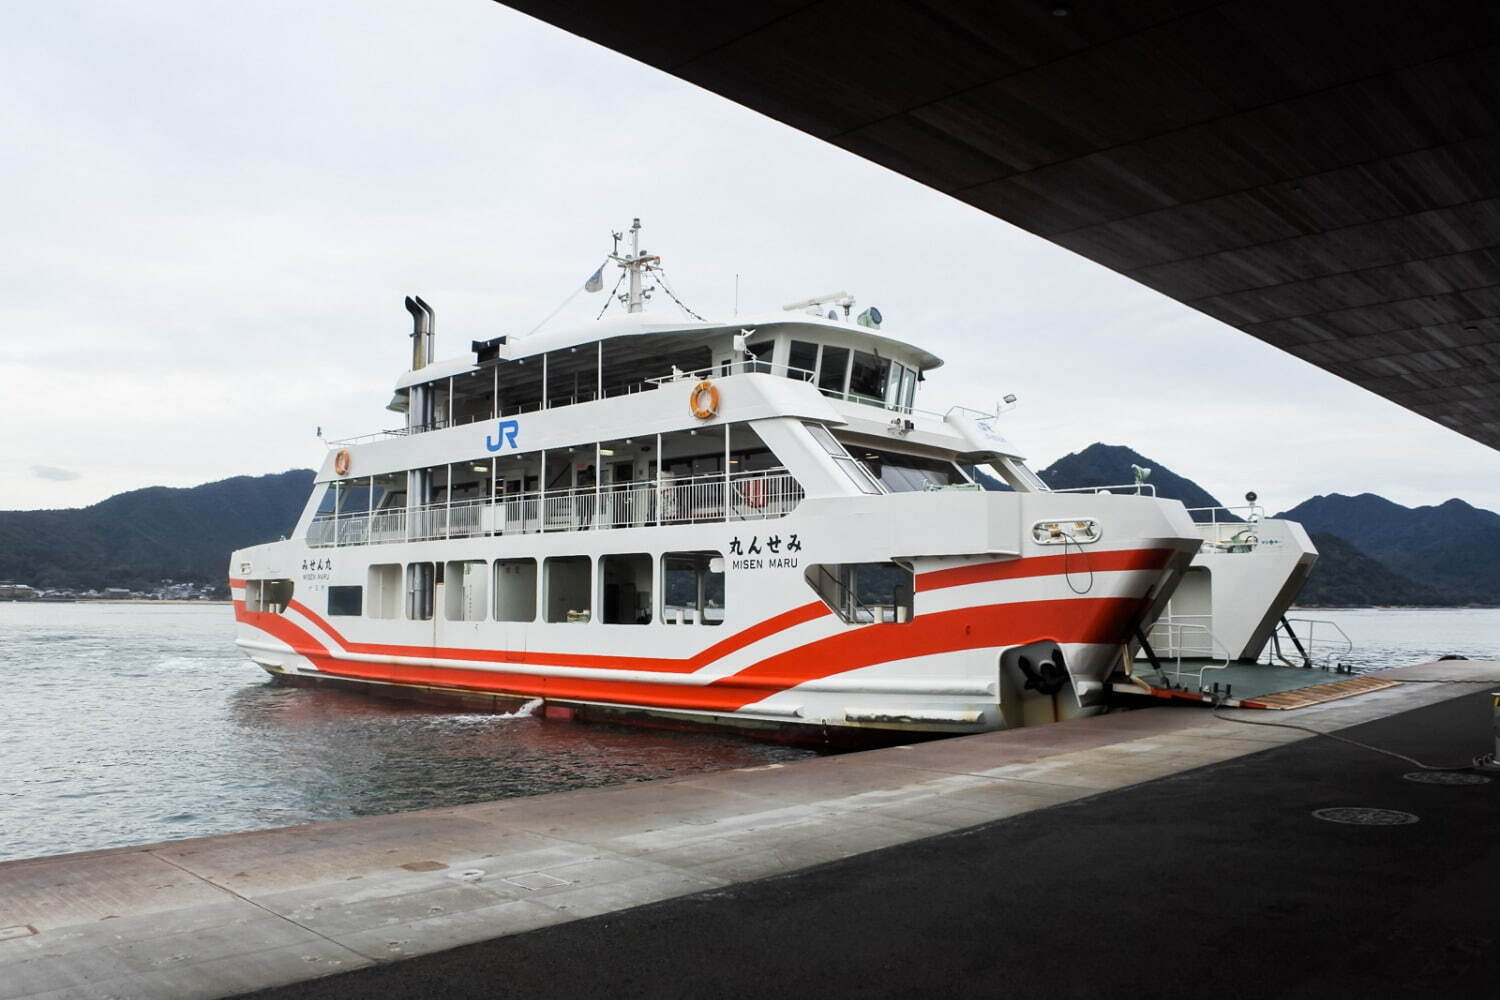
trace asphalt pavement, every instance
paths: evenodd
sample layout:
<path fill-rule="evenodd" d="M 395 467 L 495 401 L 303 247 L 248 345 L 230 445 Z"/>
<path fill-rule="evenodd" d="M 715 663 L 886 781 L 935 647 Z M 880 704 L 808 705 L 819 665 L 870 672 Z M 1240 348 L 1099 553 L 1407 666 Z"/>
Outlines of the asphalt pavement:
<path fill-rule="evenodd" d="M 1081 800 L 779 876 L 254 994 L 289 999 L 366 997 L 525 998 L 974 997 L 1492 997 L 1500 992 L 1500 771 L 1484 784 L 1456 784 L 1409 780 L 1415 766 L 1322 736 Z M 1493 747 L 1491 697 L 1479 693 L 1339 732 L 1431 763 L 1462 764 Z M 1342 818 L 1385 821 L 1377 825 L 1331 822 L 1315 815 L 1326 809 L 1356 810 Z"/>

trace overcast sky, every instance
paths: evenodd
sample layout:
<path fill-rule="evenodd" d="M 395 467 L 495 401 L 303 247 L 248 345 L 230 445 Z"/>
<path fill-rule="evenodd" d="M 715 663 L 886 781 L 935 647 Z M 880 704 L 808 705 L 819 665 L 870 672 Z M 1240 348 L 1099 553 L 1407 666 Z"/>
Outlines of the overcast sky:
<path fill-rule="evenodd" d="M 1374 491 L 1411 506 L 1459 498 L 1500 509 L 1500 454 L 1011 226 L 715 96 L 485 0 L 271 2 L 51 0 L 12 6 L 0 44 L 0 307 L 4 421 L 0 436 L 0 508 L 78 507 L 144 485 L 182 485 L 319 464 L 318 426 L 337 437 L 396 423 L 383 407 L 410 351 L 402 295 L 419 293 L 436 307 L 439 356 L 461 353 L 472 339 L 527 332 L 584 281 L 610 247 L 609 232 L 642 217 L 645 247 L 662 255 L 674 287 L 697 312 L 728 315 L 739 273 L 741 309 L 761 309 L 843 287 L 886 314 L 886 333 L 925 346 L 949 362 L 924 384 L 922 408 L 986 407 L 1008 392 L 1021 398 L 1005 429 L 1039 467 L 1097 440 L 1131 446 L 1231 502 L 1253 488 L 1275 510 L 1317 493 Z M 582 294 L 553 324 L 591 321 L 604 296 Z"/>

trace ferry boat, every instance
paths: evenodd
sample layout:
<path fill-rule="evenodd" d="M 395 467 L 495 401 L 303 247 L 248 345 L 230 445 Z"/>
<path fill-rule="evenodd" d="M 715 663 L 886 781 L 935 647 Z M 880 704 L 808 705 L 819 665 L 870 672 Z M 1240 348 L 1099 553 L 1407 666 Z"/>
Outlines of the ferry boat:
<path fill-rule="evenodd" d="M 1286 618 L 1320 556 L 1305 527 L 1285 517 L 1268 517 L 1255 492 L 1249 492 L 1242 507 L 1188 507 L 1204 542 L 1157 618 L 1149 619 L 1139 652 L 1157 660 L 1164 677 L 1178 681 L 1191 672 L 1201 688 L 1206 671 L 1234 663 L 1254 664 L 1272 643 L 1275 660 L 1294 667 L 1280 643 L 1284 638 L 1304 666 L 1312 666 L 1316 625 L 1338 632 L 1334 654 L 1353 646 L 1333 622 Z M 1133 466 L 1137 481 L 1117 486 L 1068 486 L 1060 492 L 1119 493 L 1155 496 L 1155 487 L 1147 481 L 1152 470 Z M 1183 670 L 1182 661 L 1197 665 L 1195 670 Z M 1306 625 L 1305 637 L 1296 631 L 1295 624 Z"/>
<path fill-rule="evenodd" d="M 1302 642 L 1285 616 L 1305 584 L 1319 553 L 1302 525 L 1284 518 L 1267 518 L 1254 492 L 1249 492 L 1244 506 L 1190 508 L 1205 542 L 1148 635 L 1156 652 L 1163 657 L 1255 663 L 1279 628 L 1300 650 Z"/>
<path fill-rule="evenodd" d="M 797 302 L 780 313 L 715 320 L 657 317 L 644 309 L 655 288 L 673 296 L 657 257 L 639 249 L 639 219 L 609 259 L 621 269 L 618 315 L 557 332 L 474 341 L 462 356 L 436 360 L 433 309 L 417 296 L 405 302 L 413 320 L 411 368 L 397 379 L 389 409 L 405 415 L 403 427 L 331 444 L 292 538 L 235 551 L 229 566 L 239 646 L 280 683 L 354 686 L 372 693 L 457 700 L 468 707 L 676 727 L 733 726 L 768 738 L 812 743 L 889 741 L 1048 722 L 1103 710 L 1107 684 L 1144 624 L 1157 618 L 1203 540 L 1182 504 L 1153 497 L 1050 492 L 1000 431 L 1000 412 L 918 409 L 919 386 L 941 359 L 886 332 L 877 308 L 853 314 L 854 299 L 843 293 Z M 1004 482 L 1005 490 L 982 489 L 975 469 Z"/>

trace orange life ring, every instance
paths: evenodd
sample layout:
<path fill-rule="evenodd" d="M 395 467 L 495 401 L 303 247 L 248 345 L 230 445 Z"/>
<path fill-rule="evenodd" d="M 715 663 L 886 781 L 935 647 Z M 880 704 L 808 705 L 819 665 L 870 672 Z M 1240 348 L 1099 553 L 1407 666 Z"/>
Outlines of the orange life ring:
<path fill-rule="evenodd" d="M 717 387 L 713 385 L 711 381 L 704 379 L 695 386 L 690 397 L 690 409 L 693 416 L 701 420 L 708 420 L 717 414 L 720 402 L 720 395 Z M 700 401 L 705 394 L 707 395 L 707 405 L 702 405 Z"/>
<path fill-rule="evenodd" d="M 334 470 L 337 475 L 342 476 L 347 475 L 351 466 L 351 456 L 347 450 L 340 450 L 336 455 L 334 461 Z"/>

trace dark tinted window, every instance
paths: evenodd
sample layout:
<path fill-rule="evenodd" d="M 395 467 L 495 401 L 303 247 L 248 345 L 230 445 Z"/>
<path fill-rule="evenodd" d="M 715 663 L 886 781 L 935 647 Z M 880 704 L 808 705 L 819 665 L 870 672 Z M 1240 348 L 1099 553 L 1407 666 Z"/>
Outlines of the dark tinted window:
<path fill-rule="evenodd" d="M 884 402 L 886 395 L 886 380 L 891 361 L 862 352 L 855 352 L 850 381 L 849 390 L 852 394 Z"/>
<path fill-rule="evenodd" d="M 818 345 L 810 343 L 797 341 L 791 341 L 788 360 L 789 376 L 807 380 L 811 379 L 810 373 L 816 369 Z M 800 369 L 801 371 L 791 370 Z"/>
<path fill-rule="evenodd" d="M 844 391 L 844 382 L 849 353 L 847 348 L 829 346 L 825 345 L 822 354 L 822 359 L 818 383 L 820 388 L 840 393 Z"/>
<path fill-rule="evenodd" d="M 853 452 L 891 492 L 909 492 L 965 483 L 964 477 L 952 462 L 937 459 L 864 449 L 856 446 Z"/>
<path fill-rule="evenodd" d="M 747 345 L 747 351 L 752 356 L 748 370 L 760 372 L 769 372 L 774 348 L 774 341 L 768 341 L 759 343 Z"/>
<path fill-rule="evenodd" d="M 362 586 L 330 586 L 328 592 L 327 613 L 331 616 L 358 616 L 362 614 Z"/>

